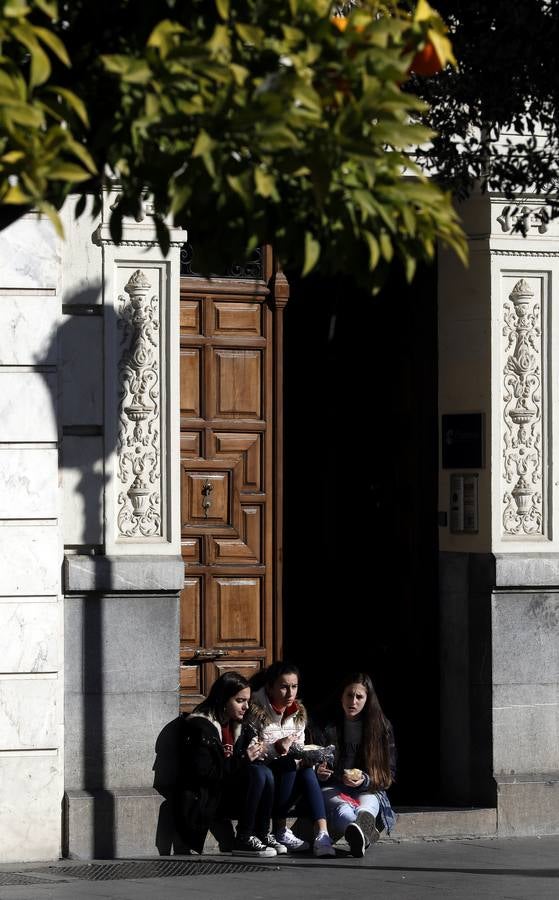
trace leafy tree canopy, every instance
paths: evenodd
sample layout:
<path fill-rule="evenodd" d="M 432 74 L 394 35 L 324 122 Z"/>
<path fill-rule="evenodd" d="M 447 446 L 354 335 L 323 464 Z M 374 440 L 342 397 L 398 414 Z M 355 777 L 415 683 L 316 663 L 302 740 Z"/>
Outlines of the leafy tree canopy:
<path fill-rule="evenodd" d="M 528 189 L 549 193 L 553 204 L 559 175 L 559 75 L 553 63 L 559 43 L 559 0 L 533 0 L 515 3 L 510 0 L 437 0 L 437 7 L 448 25 L 458 66 L 454 69 L 448 67 L 431 79 L 411 78 L 408 88 L 425 99 L 429 106 L 423 122 L 438 133 L 431 148 L 418 158 L 425 167 L 436 170 L 440 179 L 460 195 L 466 195 L 474 184 L 507 194 Z"/>
<path fill-rule="evenodd" d="M 54 218 L 69 191 L 97 192 L 108 172 L 118 177 L 122 192 L 111 222 L 114 238 L 120 238 L 123 215 L 134 215 L 146 191 L 153 199 L 160 243 L 165 248 L 168 238 L 163 219 L 169 214 L 188 229 L 198 254 L 196 264 L 207 270 L 244 257 L 259 244 L 272 242 L 282 262 L 305 273 L 318 264 L 323 272 L 351 271 L 371 286 L 377 285 L 394 257 L 402 261 L 410 278 L 418 261 L 433 257 L 437 238 L 464 255 L 464 240 L 448 194 L 423 176 L 409 151 L 434 137 L 420 119 L 428 115 L 426 106 L 407 85 L 411 61 L 427 42 L 436 46 L 441 66 L 452 58 L 443 22 L 425 0 L 409 4 L 391 0 L 369 0 L 335 9 L 329 0 L 160 0 L 156 3 L 132 0 L 0 0 L 0 206 L 6 222 L 32 205 Z"/>

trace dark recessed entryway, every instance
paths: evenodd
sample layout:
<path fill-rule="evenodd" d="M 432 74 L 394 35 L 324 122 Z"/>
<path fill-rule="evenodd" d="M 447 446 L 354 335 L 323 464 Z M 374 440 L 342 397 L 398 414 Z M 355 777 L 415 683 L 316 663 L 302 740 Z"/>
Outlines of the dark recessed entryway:
<path fill-rule="evenodd" d="M 391 792 L 395 803 L 432 804 L 438 801 L 439 725 L 439 660 L 437 565 L 437 350 L 436 267 L 421 272 L 410 288 L 396 275 L 375 299 L 354 287 L 350 278 L 290 280 L 292 291 L 286 314 L 286 434 L 285 577 L 285 655 L 299 663 L 303 676 L 302 695 L 311 707 L 325 697 L 345 671 L 360 667 L 371 673 L 384 708 L 395 728 L 399 754 L 398 782 Z"/>

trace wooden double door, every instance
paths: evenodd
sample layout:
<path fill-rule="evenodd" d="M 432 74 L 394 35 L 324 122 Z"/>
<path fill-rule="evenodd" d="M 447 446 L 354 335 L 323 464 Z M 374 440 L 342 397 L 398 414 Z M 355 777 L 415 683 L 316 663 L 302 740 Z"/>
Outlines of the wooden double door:
<path fill-rule="evenodd" d="M 235 670 L 249 677 L 281 653 L 282 533 L 282 321 L 288 286 L 281 273 L 274 273 L 272 253 L 264 248 L 253 267 L 237 276 L 207 279 L 191 274 L 181 276 L 180 336 L 181 380 L 181 485 L 182 553 L 185 564 L 185 582 L 181 597 L 180 630 L 181 710 L 189 710 L 205 696 L 214 680 L 224 671 Z"/>

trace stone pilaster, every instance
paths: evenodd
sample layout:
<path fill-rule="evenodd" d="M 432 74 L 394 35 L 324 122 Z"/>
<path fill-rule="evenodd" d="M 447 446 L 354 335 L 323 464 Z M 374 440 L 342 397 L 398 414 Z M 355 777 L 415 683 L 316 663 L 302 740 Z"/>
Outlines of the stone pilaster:
<path fill-rule="evenodd" d="M 551 219 L 540 199 L 530 197 L 514 205 L 499 196 L 474 197 L 462 209 L 470 241 L 471 267 L 459 278 L 456 261 L 442 253 L 439 292 L 440 360 L 440 414 L 481 413 L 484 421 L 484 446 L 480 468 L 440 469 L 440 507 L 441 511 L 442 759 L 443 784 L 450 798 L 468 802 L 486 802 L 494 785 L 500 834 L 544 833 L 559 830 L 559 619 L 557 615 L 559 532 L 559 486 L 552 449 L 558 440 L 559 408 L 554 390 L 559 342 L 559 322 L 554 314 L 554 298 L 559 280 L 559 222 Z M 479 496 L 478 531 L 450 530 L 450 476 L 462 474 L 476 477 Z"/>
<path fill-rule="evenodd" d="M 65 624 L 67 640 L 65 824 L 64 853 L 76 857 L 157 854 L 161 797 L 153 790 L 156 747 L 160 733 L 178 715 L 179 647 L 179 593 L 185 581 L 180 553 L 179 412 L 179 325 L 180 249 L 187 233 L 172 228 L 169 254 L 164 256 L 156 241 L 156 230 L 148 203 L 137 220 L 125 220 L 120 244 L 113 243 L 109 227 L 110 210 L 117 196 L 115 191 L 104 195 L 102 220 L 93 233 L 92 244 L 100 249 L 102 261 L 103 348 L 102 437 L 103 446 L 102 545 L 93 553 L 67 554 L 65 561 Z"/>

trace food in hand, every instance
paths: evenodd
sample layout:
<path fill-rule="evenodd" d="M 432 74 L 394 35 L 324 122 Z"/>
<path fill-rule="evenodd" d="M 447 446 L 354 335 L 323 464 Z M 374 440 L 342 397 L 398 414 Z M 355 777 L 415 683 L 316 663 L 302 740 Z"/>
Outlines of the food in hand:
<path fill-rule="evenodd" d="M 361 770 L 357 768 L 353 768 L 351 769 L 344 769 L 344 775 L 348 778 L 353 781 L 359 781 L 362 776 Z"/>

